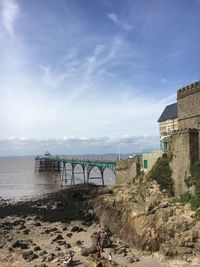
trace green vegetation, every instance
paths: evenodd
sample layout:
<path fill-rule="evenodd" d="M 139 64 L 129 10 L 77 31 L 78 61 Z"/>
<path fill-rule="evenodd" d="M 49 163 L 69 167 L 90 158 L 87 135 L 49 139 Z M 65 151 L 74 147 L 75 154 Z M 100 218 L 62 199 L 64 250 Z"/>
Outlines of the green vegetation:
<path fill-rule="evenodd" d="M 194 209 L 196 209 L 200 207 L 200 179 L 197 179 L 195 183 L 195 188 L 194 195 L 192 197 L 190 201 L 191 205 Z"/>
<path fill-rule="evenodd" d="M 195 194 L 191 194 L 190 192 L 187 192 L 182 195 L 178 198 L 174 199 L 174 202 L 189 203 L 190 203 L 193 209 L 196 210 L 195 217 L 198 219 L 200 219 L 200 162 L 195 162 L 191 168 L 191 173 L 193 174 L 185 178 L 185 182 L 188 187 L 195 186 L 194 193 Z"/>
<path fill-rule="evenodd" d="M 172 176 L 172 171 L 169 165 L 169 163 L 171 160 L 171 154 L 169 157 L 167 153 L 164 153 L 157 161 L 154 165 L 152 169 L 149 174 L 149 178 L 154 180 L 160 185 L 160 189 L 167 192 L 170 196 L 173 196 L 174 194 Z"/>
<path fill-rule="evenodd" d="M 192 176 L 195 180 L 200 179 L 200 162 L 196 162 L 192 165 L 191 170 Z"/>
<path fill-rule="evenodd" d="M 200 209 L 199 207 L 196 211 L 195 216 L 196 219 L 199 220 L 200 220 Z"/>

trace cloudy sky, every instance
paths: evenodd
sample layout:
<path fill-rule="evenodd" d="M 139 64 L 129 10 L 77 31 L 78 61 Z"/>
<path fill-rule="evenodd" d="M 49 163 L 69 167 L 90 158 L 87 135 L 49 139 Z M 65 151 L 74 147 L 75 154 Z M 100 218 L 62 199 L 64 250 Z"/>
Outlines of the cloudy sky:
<path fill-rule="evenodd" d="M 56 153 L 66 153 L 116 152 L 120 149 L 124 152 L 131 152 L 159 147 L 158 137 L 159 133 L 157 120 L 166 105 L 176 102 L 176 90 L 200 79 L 200 0 L 194 0 L 15 0 L 0 0 L 0 155 L 15 154 L 36 154 L 48 149 Z"/>

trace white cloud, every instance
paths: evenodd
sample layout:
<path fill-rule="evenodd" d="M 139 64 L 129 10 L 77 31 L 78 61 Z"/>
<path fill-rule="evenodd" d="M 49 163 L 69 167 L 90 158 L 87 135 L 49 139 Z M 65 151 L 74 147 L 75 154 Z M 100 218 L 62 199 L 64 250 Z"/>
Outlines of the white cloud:
<path fill-rule="evenodd" d="M 42 79 L 45 84 L 49 87 L 54 88 L 59 87 L 59 86 L 63 81 L 66 77 L 66 75 L 67 74 L 63 73 L 57 75 L 54 73 L 52 71 L 50 66 L 40 66 L 41 70 L 43 71 L 43 75 Z"/>
<path fill-rule="evenodd" d="M 19 7 L 16 2 L 15 0 L 1 0 L 0 5 L 1 3 L 1 19 L 4 26 L 9 33 L 12 34 L 14 33 L 14 29 L 15 21 L 19 15 L 20 13 Z"/>
<path fill-rule="evenodd" d="M 131 26 L 127 21 L 123 21 L 119 19 L 117 15 L 113 13 L 111 13 L 107 15 L 110 20 L 117 26 L 120 28 L 124 29 L 126 31 L 131 31 L 133 27 L 132 28 L 132 24 Z"/>
<path fill-rule="evenodd" d="M 11 155 L 43 155 L 48 150 L 52 155 L 63 154 L 67 155 L 88 154 L 97 154 L 118 153 L 119 147 L 121 153 L 141 153 L 148 150 L 148 151 L 157 150 L 159 147 L 159 136 L 150 136 L 146 137 L 142 136 L 134 136 L 136 137 L 122 138 L 118 138 L 112 139 L 107 137 L 99 138 L 68 138 L 63 140 L 63 138 L 51 139 L 28 139 L 24 138 L 6 139 L 0 139 L 0 156 Z"/>
<path fill-rule="evenodd" d="M 114 23 L 118 24 L 119 23 L 117 15 L 113 13 L 109 14 L 108 15 L 108 16 Z"/>

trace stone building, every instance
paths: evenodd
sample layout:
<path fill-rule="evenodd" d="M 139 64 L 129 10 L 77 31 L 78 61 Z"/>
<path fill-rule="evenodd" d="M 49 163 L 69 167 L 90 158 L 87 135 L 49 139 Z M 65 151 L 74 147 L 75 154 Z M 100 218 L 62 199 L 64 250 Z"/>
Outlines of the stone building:
<path fill-rule="evenodd" d="M 198 81 L 186 87 L 184 87 L 177 92 L 178 113 L 178 128 L 180 129 L 189 128 L 193 128 L 200 129 L 200 81 Z"/>
<path fill-rule="evenodd" d="M 117 166 L 116 172 L 117 178 L 117 183 L 121 183 L 131 181 L 139 172 L 141 165 L 141 170 L 147 172 L 150 170 L 157 159 L 169 146 L 173 156 L 170 164 L 172 171 L 172 178 L 174 183 L 175 195 L 180 195 L 189 190 L 186 184 L 187 177 L 193 176 L 192 169 L 195 163 L 200 162 L 200 88 L 200 81 L 192 84 L 177 91 L 177 103 L 166 106 L 159 119 L 160 138 L 162 151 L 148 154 L 143 154 L 139 165 L 136 160 L 127 160 L 123 162 L 120 161 Z M 198 173 L 200 179 L 200 172 L 199 174 Z"/>
<path fill-rule="evenodd" d="M 193 176 L 192 170 L 192 166 L 200 160 L 200 134 L 199 136 L 200 128 L 200 81 L 198 81 L 177 91 L 178 118 L 178 131 L 174 132 L 171 138 L 171 148 L 173 153 L 173 157 L 171 165 L 173 172 L 172 177 L 174 181 L 175 189 L 176 194 L 179 195 L 183 193 L 188 190 L 185 181 L 189 178 L 187 177 Z"/>
<path fill-rule="evenodd" d="M 160 140 L 160 144 L 161 150 L 166 151 L 168 147 L 169 135 L 170 137 L 174 130 L 183 129 L 187 128 L 196 129 L 200 130 L 200 80 L 188 86 L 182 88 L 177 91 L 177 103 L 166 106 L 159 119 L 158 120 L 159 124 Z"/>
<path fill-rule="evenodd" d="M 160 140 L 160 147 L 162 151 L 166 151 L 167 150 L 168 140 L 169 136 L 171 135 L 173 131 L 178 129 L 178 116 L 177 103 L 176 103 L 166 106 L 159 119 L 158 120 L 159 124 Z"/>
<path fill-rule="evenodd" d="M 170 163 L 170 166 L 172 170 L 172 177 L 174 184 L 175 195 L 180 195 L 189 190 L 188 189 L 188 188 L 185 181 L 191 176 L 193 175 L 191 167 L 197 162 L 199 161 L 199 131 L 196 129 L 184 128 L 186 129 L 180 129 L 176 131 L 174 131 L 171 137 L 171 151 L 173 155 L 172 160 Z"/>

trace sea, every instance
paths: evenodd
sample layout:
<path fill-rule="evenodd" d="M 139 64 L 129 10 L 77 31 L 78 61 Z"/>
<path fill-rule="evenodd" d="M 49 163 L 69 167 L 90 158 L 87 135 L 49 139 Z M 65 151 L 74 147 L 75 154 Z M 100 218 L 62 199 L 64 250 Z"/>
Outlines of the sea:
<path fill-rule="evenodd" d="M 61 188 L 61 181 L 57 178 L 57 182 L 55 182 L 55 176 L 50 173 L 39 172 L 35 167 L 35 158 L 32 156 L 27 156 L 23 157 L 0 157 L 0 198 L 16 201 L 35 198 L 39 197 L 45 194 L 61 190 L 70 185 L 67 183 Z M 115 184 L 115 176 L 113 172 L 109 169 L 105 169 L 104 174 L 104 178 L 105 184 Z M 75 183 L 83 183 L 83 175 L 77 166 L 75 174 Z M 98 169 L 95 167 L 91 173 L 91 177 L 99 177 L 100 175 Z M 101 184 L 99 179 L 93 179 L 92 182 L 96 184 Z"/>

